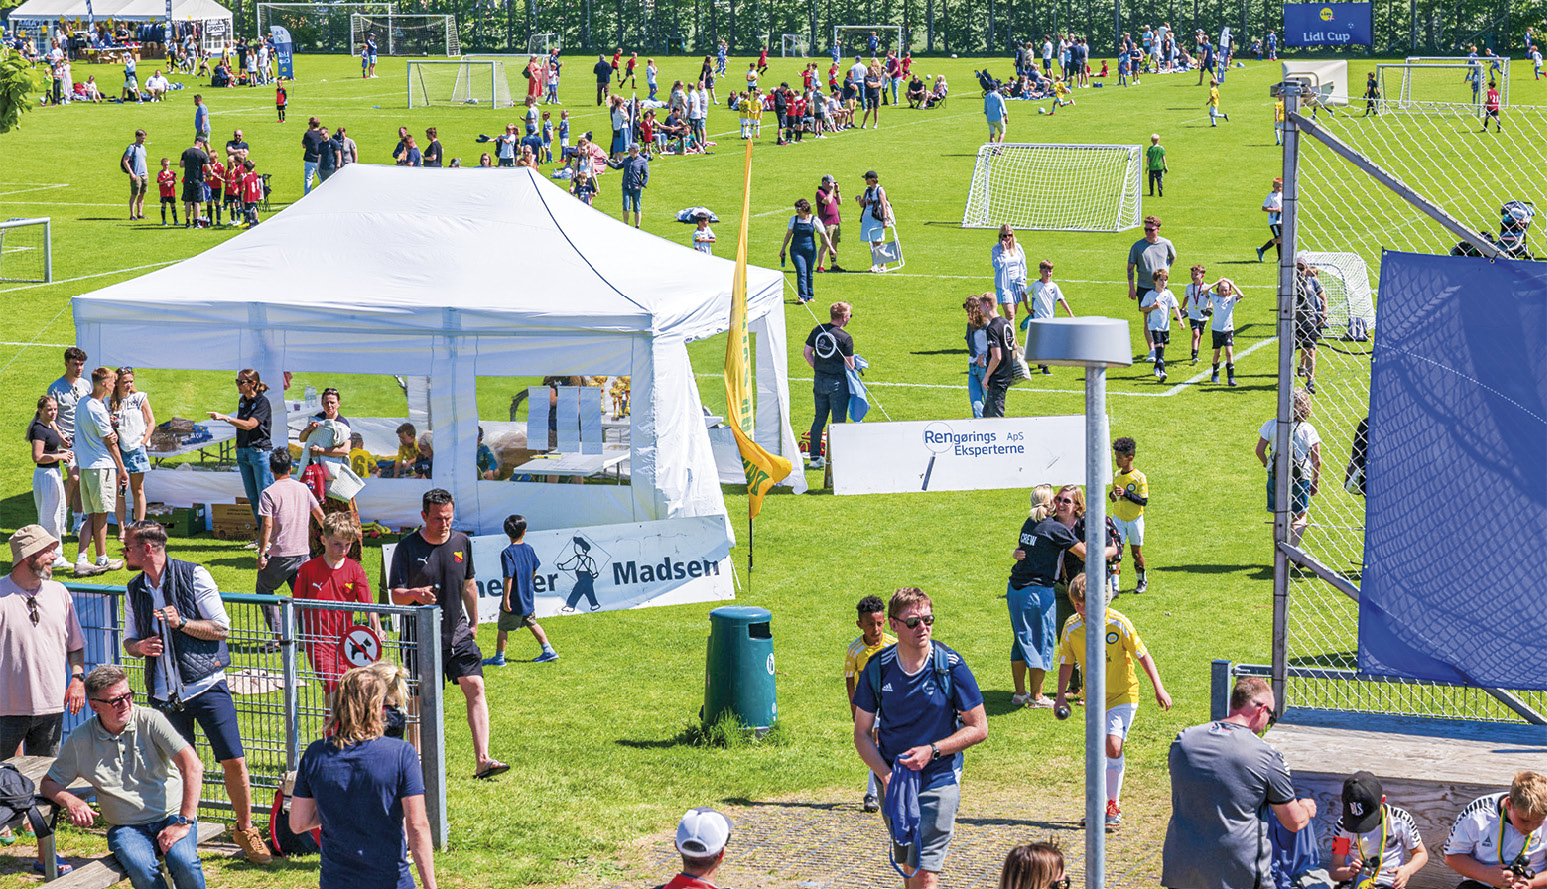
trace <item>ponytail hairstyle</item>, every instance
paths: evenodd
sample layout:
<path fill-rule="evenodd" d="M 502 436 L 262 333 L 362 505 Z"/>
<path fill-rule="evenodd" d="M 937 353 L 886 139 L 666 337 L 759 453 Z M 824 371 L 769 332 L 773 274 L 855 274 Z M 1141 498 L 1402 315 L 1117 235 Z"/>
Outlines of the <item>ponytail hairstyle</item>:
<path fill-rule="evenodd" d="M 248 368 L 240 371 L 237 378 L 242 381 L 252 383 L 254 397 L 260 396 L 267 391 L 269 387 L 261 381 L 260 374 L 254 369 Z"/>
<path fill-rule="evenodd" d="M 1053 514 L 1053 489 L 1049 484 L 1037 485 L 1031 496 L 1032 507 L 1030 514 L 1031 520 L 1040 522 Z"/>

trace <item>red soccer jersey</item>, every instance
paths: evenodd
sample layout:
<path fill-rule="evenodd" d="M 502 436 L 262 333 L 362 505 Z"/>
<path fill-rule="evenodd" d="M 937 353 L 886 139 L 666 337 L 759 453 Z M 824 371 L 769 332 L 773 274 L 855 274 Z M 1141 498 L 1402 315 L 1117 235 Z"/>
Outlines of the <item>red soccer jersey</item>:
<path fill-rule="evenodd" d="M 902 73 L 905 77 L 910 73 L 912 62 L 911 56 L 907 56 L 902 59 L 901 68 Z"/>
<path fill-rule="evenodd" d="M 759 66 L 766 66 L 768 61 L 768 51 L 765 47 L 760 54 L 758 62 Z"/>
<path fill-rule="evenodd" d="M 224 187 L 225 194 L 229 197 L 235 198 L 240 197 L 245 170 L 240 164 L 233 164 L 226 177 Z"/>
<path fill-rule="evenodd" d="M 157 174 L 157 180 L 160 198 L 176 198 L 176 188 L 177 176 L 175 172 L 171 170 L 163 170 Z"/>
<path fill-rule="evenodd" d="M 828 74 L 828 80 L 829 84 L 832 89 L 837 89 L 839 85 L 838 80 L 838 66 L 835 62 L 829 69 Z"/>
<path fill-rule="evenodd" d="M 641 122 L 640 127 L 642 141 L 649 144 L 653 139 L 655 126 L 653 121 L 646 119 Z"/>
<path fill-rule="evenodd" d="M 282 107 L 286 106 L 288 98 L 287 90 L 281 85 L 276 87 L 276 107 Z"/>
<path fill-rule="evenodd" d="M 252 203 L 262 202 L 262 178 L 255 172 L 246 172 L 242 180 L 242 195 L 245 202 Z"/>
<path fill-rule="evenodd" d="M 626 67 L 626 74 L 632 75 L 634 73 L 637 63 L 637 58 L 631 57 L 628 61 Z"/>
<path fill-rule="evenodd" d="M 212 161 L 209 165 L 206 183 L 210 187 L 212 194 L 218 194 L 223 186 L 226 172 L 224 165 L 212 159 Z"/>
<path fill-rule="evenodd" d="M 809 67 L 802 72 L 802 75 L 804 89 L 809 91 L 812 87 L 813 83 L 813 71 Z"/>
<path fill-rule="evenodd" d="M 617 70 L 621 64 L 621 52 L 617 52 L 613 57 L 611 65 L 614 70 Z"/>
<path fill-rule="evenodd" d="M 352 623 L 351 611 L 309 608 L 302 605 L 299 609 L 302 641 L 313 667 L 328 692 L 333 691 L 348 665 L 342 661 L 338 648 L 339 640 Z M 297 573 L 294 598 L 298 600 L 369 603 L 371 599 L 370 584 L 361 564 L 348 558 L 335 570 L 321 556 L 302 563 Z"/>
<path fill-rule="evenodd" d="M 1497 113 L 1500 109 L 1500 95 L 1496 88 L 1491 88 L 1487 90 L 1486 99 L 1486 106 L 1488 111 Z"/>

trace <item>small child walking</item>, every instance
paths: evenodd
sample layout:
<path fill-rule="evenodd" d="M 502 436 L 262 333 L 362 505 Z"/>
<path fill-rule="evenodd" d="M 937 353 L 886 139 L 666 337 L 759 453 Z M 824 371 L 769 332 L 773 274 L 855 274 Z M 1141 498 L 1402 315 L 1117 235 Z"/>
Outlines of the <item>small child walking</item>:
<path fill-rule="evenodd" d="M 1146 151 L 1146 160 L 1148 187 L 1148 196 L 1154 197 L 1159 196 L 1163 197 L 1164 177 L 1168 170 L 1165 148 L 1160 144 L 1161 137 L 1157 132 L 1150 136 L 1150 144 Z"/>
<path fill-rule="evenodd" d="M 700 213 L 696 218 L 697 225 L 692 238 L 694 248 L 702 253 L 713 255 L 713 245 L 716 239 L 714 233 L 709 227 L 709 217 Z"/>
<path fill-rule="evenodd" d="M 1147 476 L 1133 466 L 1136 450 L 1135 439 L 1124 436 L 1113 441 L 1114 459 L 1118 470 L 1107 498 L 1114 503 L 1113 518 L 1119 533 L 1119 551 L 1124 544 L 1128 545 L 1133 557 L 1136 573 L 1135 595 L 1147 592 L 1146 564 L 1142 552 L 1144 529 L 1144 512 L 1148 499 Z"/>
<path fill-rule="evenodd" d="M 1041 260 L 1039 264 L 1039 278 L 1028 286 L 1022 293 L 1021 300 L 1027 304 L 1027 311 L 1021 325 L 1021 330 L 1027 330 L 1031 319 L 1049 319 L 1055 316 L 1057 305 L 1062 304 L 1069 317 L 1075 317 L 1072 309 L 1058 284 L 1053 281 L 1052 276 L 1054 265 L 1050 260 Z M 1044 364 L 1038 366 L 1041 374 L 1052 374 L 1049 366 Z"/>
<path fill-rule="evenodd" d="M 286 121 L 286 113 L 288 101 L 288 93 L 282 77 L 276 83 L 276 107 L 278 122 L 282 123 Z"/>
<path fill-rule="evenodd" d="M 1203 264 L 1196 264 L 1190 268 L 1191 281 L 1184 290 L 1183 308 L 1192 331 L 1191 348 L 1191 363 L 1196 365 L 1199 357 L 1199 350 L 1203 332 L 1208 325 L 1208 317 L 1211 312 L 1209 294 L 1212 285 L 1204 283 L 1206 268 Z"/>
<path fill-rule="evenodd" d="M 546 111 L 542 112 L 542 142 L 544 158 L 543 163 L 553 163 L 553 153 L 552 149 L 554 136 L 554 127 L 551 117 L 551 112 Z"/>
<path fill-rule="evenodd" d="M 1154 287 L 1145 295 L 1139 310 L 1145 315 L 1147 328 L 1154 347 L 1154 375 L 1160 383 L 1167 381 L 1167 373 L 1165 368 L 1164 349 L 1169 342 L 1170 322 L 1174 313 L 1180 328 L 1183 323 L 1179 304 L 1174 295 L 1167 287 L 1169 275 L 1165 269 L 1157 269 L 1153 275 Z"/>
<path fill-rule="evenodd" d="M 1218 87 L 1218 80 L 1211 78 L 1209 99 L 1206 103 L 1211 121 L 1211 127 L 1217 127 L 1217 118 L 1222 117 L 1229 123 L 1229 114 L 1221 111 L 1219 106 L 1220 98 Z"/>
<path fill-rule="evenodd" d="M 852 641 L 847 648 L 844 663 L 844 673 L 851 716 L 853 712 L 853 701 L 858 681 L 870 659 L 884 649 L 896 644 L 896 638 L 886 631 L 887 623 L 886 604 L 877 596 L 871 595 L 863 598 L 856 604 L 857 618 L 856 625 L 861 631 L 861 635 Z M 878 811 L 882 789 L 874 774 L 870 773 L 866 792 L 863 799 L 863 809 L 867 812 Z"/>
<path fill-rule="evenodd" d="M 1229 387 L 1237 386 L 1234 370 L 1233 355 L 1233 310 L 1245 296 L 1229 278 L 1221 278 L 1211 289 L 1210 308 L 1212 315 L 1211 331 L 1213 348 L 1211 383 L 1218 384 L 1221 353 L 1224 355 Z"/>
<path fill-rule="evenodd" d="M 169 206 L 171 210 L 172 225 L 178 224 L 177 213 L 177 194 L 176 190 L 177 176 L 170 166 L 170 159 L 163 157 L 161 161 L 161 169 L 157 176 L 158 190 L 160 197 L 160 207 L 163 225 L 167 225 L 167 215 Z"/>
<path fill-rule="evenodd" d="M 559 657 L 535 618 L 535 604 L 536 572 L 541 564 L 532 546 L 523 542 L 528 523 L 522 515 L 509 515 L 502 526 L 511 543 L 501 552 L 501 566 L 504 582 L 504 589 L 497 626 L 496 654 L 482 661 L 484 666 L 503 667 L 508 663 L 505 655 L 509 631 L 529 628 L 541 647 L 541 652 L 532 662 L 539 663 L 555 662 Z"/>

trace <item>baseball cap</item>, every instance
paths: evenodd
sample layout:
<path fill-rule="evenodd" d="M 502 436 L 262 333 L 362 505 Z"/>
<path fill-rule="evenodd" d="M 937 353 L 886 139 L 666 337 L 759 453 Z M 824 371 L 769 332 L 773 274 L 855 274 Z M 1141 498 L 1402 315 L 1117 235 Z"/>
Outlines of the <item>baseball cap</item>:
<path fill-rule="evenodd" d="M 49 534 L 40 524 L 30 524 L 19 529 L 9 538 L 13 562 L 18 562 L 45 550 L 52 546 L 58 545 L 59 541 Z"/>
<path fill-rule="evenodd" d="M 724 848 L 729 838 L 732 824 L 726 816 L 709 807 L 699 807 L 688 811 L 681 819 L 676 834 L 676 848 L 683 854 L 697 858 L 708 858 L 719 854 Z"/>
<path fill-rule="evenodd" d="M 877 172 L 873 170 L 869 170 L 864 174 L 862 178 L 867 179 L 879 179 L 879 176 Z"/>
<path fill-rule="evenodd" d="M 1340 827 L 1353 833 L 1363 833 L 1372 830 L 1379 824 L 1382 813 L 1383 789 L 1379 779 L 1371 772 L 1360 770 L 1345 780 L 1342 793 L 1343 813 Z"/>
<path fill-rule="evenodd" d="M 822 176 L 822 183 L 836 183 L 835 177 L 830 174 Z"/>

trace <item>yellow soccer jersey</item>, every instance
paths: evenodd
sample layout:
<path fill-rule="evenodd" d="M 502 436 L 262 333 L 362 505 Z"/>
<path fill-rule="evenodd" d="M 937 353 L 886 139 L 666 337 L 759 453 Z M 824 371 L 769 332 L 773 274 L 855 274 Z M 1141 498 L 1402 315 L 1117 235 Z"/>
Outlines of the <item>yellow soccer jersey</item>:
<path fill-rule="evenodd" d="M 755 97 L 747 101 L 747 106 L 745 114 L 748 120 L 755 123 L 759 122 L 763 112 L 763 107 L 760 98 Z"/>
<path fill-rule="evenodd" d="M 1107 690 L 1107 707 L 1139 702 L 1140 689 L 1134 665 L 1138 659 L 1147 656 L 1147 650 L 1130 620 L 1117 611 L 1109 608 L 1106 627 L 1107 656 L 1106 686 Z M 1061 633 L 1058 656 L 1059 665 L 1069 664 L 1086 665 L 1084 620 L 1076 613 L 1068 619 Z"/>
<path fill-rule="evenodd" d="M 852 678 L 857 679 L 872 656 L 885 648 L 896 644 L 896 638 L 888 633 L 883 633 L 880 642 L 873 646 L 866 646 L 863 636 L 857 638 L 848 646 L 844 666 L 844 675 L 846 679 Z"/>
<path fill-rule="evenodd" d="M 1220 97 L 1217 87 L 1211 87 L 1209 100 L 1207 105 L 1218 108 Z"/>
<path fill-rule="evenodd" d="M 1124 492 L 1131 493 L 1147 500 L 1149 496 L 1147 484 L 1147 478 L 1143 472 L 1132 468 L 1129 472 L 1117 474 L 1114 479 L 1114 484 L 1120 485 Z M 1127 522 L 1131 522 L 1143 515 L 1145 507 L 1119 496 L 1113 508 L 1114 518 Z"/>
<path fill-rule="evenodd" d="M 1276 123 L 1283 123 L 1286 119 L 1286 113 L 1284 103 L 1282 100 L 1278 100 L 1275 106 L 1275 114 L 1274 119 Z"/>

